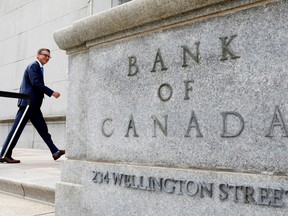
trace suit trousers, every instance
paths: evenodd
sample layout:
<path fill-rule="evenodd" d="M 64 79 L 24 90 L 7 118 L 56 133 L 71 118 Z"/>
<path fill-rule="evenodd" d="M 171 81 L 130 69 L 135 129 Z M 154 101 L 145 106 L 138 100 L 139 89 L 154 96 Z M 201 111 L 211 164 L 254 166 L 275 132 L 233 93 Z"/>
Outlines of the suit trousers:
<path fill-rule="evenodd" d="M 27 112 L 22 121 L 15 136 L 14 137 L 8 150 L 5 157 L 10 157 L 12 156 L 12 152 L 18 141 L 29 119 L 33 125 L 36 129 L 39 134 L 47 145 L 50 150 L 52 154 L 57 153 L 59 149 L 55 146 L 48 131 L 48 128 L 41 111 L 40 108 L 35 108 L 29 107 Z M 2 158 L 4 154 L 13 135 L 24 113 L 26 107 L 25 107 L 20 106 L 18 111 L 16 115 L 16 117 L 12 127 L 3 145 L 1 153 Z"/>

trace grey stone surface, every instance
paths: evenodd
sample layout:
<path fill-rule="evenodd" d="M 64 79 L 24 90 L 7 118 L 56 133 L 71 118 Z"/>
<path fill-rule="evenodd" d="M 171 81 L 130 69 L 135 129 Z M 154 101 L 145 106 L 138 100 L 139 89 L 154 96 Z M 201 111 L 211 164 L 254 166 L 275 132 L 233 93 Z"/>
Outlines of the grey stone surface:
<path fill-rule="evenodd" d="M 83 198 L 82 196 L 83 192 L 82 187 L 81 185 L 73 184 L 65 184 L 61 183 L 56 185 L 56 189 L 57 191 L 56 196 L 55 211 L 57 216 L 67 215 L 76 216 L 85 215 L 83 209 Z"/>
<path fill-rule="evenodd" d="M 41 186 L 33 184 L 28 184 L 22 183 L 22 187 L 24 192 L 25 192 L 24 196 L 29 198 L 30 197 L 36 200 L 37 200 L 50 203 L 55 203 L 55 188 L 53 188 L 45 186 Z"/>
<path fill-rule="evenodd" d="M 189 169 L 176 169 L 155 167 L 122 165 L 103 163 L 87 163 L 85 167 L 84 174 L 83 191 L 85 195 L 83 198 L 83 215 L 127 215 L 165 215 L 169 216 L 176 215 L 255 215 L 287 215 L 287 207 L 273 207 L 267 203 L 275 201 L 270 194 L 265 198 L 261 198 L 259 188 L 266 188 L 262 192 L 264 197 L 264 192 L 267 188 L 279 190 L 283 189 L 287 191 L 288 186 L 287 177 L 272 176 L 225 172 L 214 172 Z M 153 177 L 159 182 L 162 177 L 162 188 L 161 191 L 155 182 L 155 190 L 149 187 L 149 177 Z M 285 202 L 287 205 L 288 196 L 283 194 L 280 199 L 276 199 L 276 205 Z M 104 178 L 108 171 L 108 177 L 101 182 L 100 174 L 95 178 L 93 171 L 103 173 Z M 250 196 L 245 196 L 245 188 L 250 193 L 254 193 Z M 116 183 L 113 173 L 119 175 Z M 131 177 L 129 181 L 124 175 Z M 140 184 L 141 175 L 144 179 Z M 182 181 L 181 186 L 180 188 L 180 179 Z M 133 181 L 131 176 L 135 176 Z M 122 179 L 119 178 L 123 174 Z"/>
<path fill-rule="evenodd" d="M 69 161 L 67 160 L 63 161 L 62 165 L 61 180 L 63 182 L 68 182 L 70 183 L 82 185 L 83 173 L 85 162 L 83 161 L 78 160 L 74 160 L 70 159 Z"/>
<path fill-rule="evenodd" d="M 21 184 L 21 183 L 5 179 L 1 179 L 1 183 L 0 190 L 3 191 L 7 192 L 8 193 L 12 193 L 20 196 L 24 196 L 24 192 L 22 187 Z"/>
<path fill-rule="evenodd" d="M 73 204 L 79 202 L 82 215 L 286 215 L 288 198 L 287 167 L 287 143 L 288 137 L 287 124 L 288 106 L 286 102 L 287 88 L 288 48 L 287 1 L 207 1 L 182 1 L 149 1 L 133 1 L 122 7 L 80 21 L 65 29 L 55 33 L 55 38 L 60 48 L 67 49 L 69 56 L 69 96 L 67 116 L 67 131 L 68 135 L 67 160 L 64 164 L 59 189 L 56 193 L 56 214 L 61 215 L 72 215 L 80 212 Z M 136 13 L 136 5 L 146 5 L 145 14 L 132 15 L 127 20 L 127 28 L 116 29 L 124 23 L 113 23 L 108 15 L 115 13 L 125 20 L 126 9 Z M 157 5 L 160 10 L 167 9 L 167 16 L 154 13 Z M 159 188 L 153 190 L 153 178 L 161 182 Z M 135 26 L 128 26 L 131 18 L 135 16 Z M 146 180 L 146 186 L 133 181 Z M 67 194 L 71 194 L 71 200 L 63 199 Z M 181 2 L 173 13 L 172 6 Z M 147 20 L 147 14 L 154 14 L 151 20 Z M 122 183 L 115 182 L 117 177 Z"/>
<path fill-rule="evenodd" d="M 108 10 L 104 13 L 100 13 L 94 16 L 74 22 L 72 26 L 61 30 L 54 33 L 55 40 L 58 46 L 62 49 L 66 49 L 80 45 L 89 40 L 111 34 L 141 25 L 172 16 L 192 10 L 204 7 L 208 5 L 225 1 L 226 0 L 214 0 L 204 1 L 188 0 L 190 1 L 182 0 L 170 1 L 164 0 L 157 1 L 151 0 L 147 0 L 143 1 L 134 1 L 116 8 Z"/>
<path fill-rule="evenodd" d="M 13 151 L 13 157 L 20 160 L 22 163 L 14 164 L 0 163 L 0 192 L 4 192 L 27 199 L 37 200 L 39 202 L 43 202 L 47 203 L 54 204 L 55 200 L 55 191 L 56 183 L 61 181 L 60 175 L 61 175 L 60 167 L 61 161 L 65 161 L 65 155 L 56 161 L 54 161 L 51 154 L 49 150 L 27 149 L 15 148 Z"/>
<path fill-rule="evenodd" d="M 40 215 L 51 216 L 55 216 L 55 210 L 54 206 L 43 203 L 38 203 L 40 202 L 25 199 L 7 194 L 0 193 L 0 200 L 1 198 L 0 207 L 0 215 L 3 216 L 29 216 L 34 215 L 32 216 Z"/>
<path fill-rule="evenodd" d="M 73 158 L 85 157 L 86 151 L 86 146 L 88 134 L 87 123 L 87 97 L 88 99 L 87 90 L 87 84 L 88 79 L 87 75 L 89 58 L 88 57 L 88 52 L 84 52 L 70 56 L 69 57 L 69 90 L 70 92 L 67 103 L 70 104 L 67 108 L 66 120 L 67 122 L 67 142 L 66 146 L 67 152 L 66 152 L 68 157 Z M 78 123 L 81 122 L 81 124 Z"/>
<path fill-rule="evenodd" d="M 87 91 L 88 141 L 86 145 L 87 158 L 92 160 L 109 161 L 184 167 L 193 167 L 215 169 L 229 169 L 256 172 L 280 172 L 287 173 L 287 138 L 280 126 L 273 126 L 274 137 L 266 137 L 271 127 L 275 109 L 278 105 L 283 121 L 287 123 L 288 107 L 286 101 L 287 60 L 288 50 L 286 46 L 288 27 L 285 21 L 287 17 L 287 2 L 247 10 L 230 15 L 135 38 L 90 50 L 89 57 L 88 86 Z M 223 129 L 223 119 L 222 112 L 237 112 L 244 118 L 244 130 L 239 136 L 228 138 L 222 137 Z M 195 43 L 199 40 L 199 64 L 195 63 L 191 57 L 187 57 L 187 68 L 182 67 L 183 57 L 181 46 L 185 45 L 195 54 Z M 232 39 L 229 47 L 239 58 L 232 59 L 229 54 L 227 60 L 222 61 L 221 37 L 228 37 L 227 41 L 234 35 L 238 35 Z M 162 83 L 168 83 L 173 89 L 173 95 L 169 101 L 164 102 L 156 95 Z M 229 115 L 228 120 L 227 133 L 236 134 L 241 127 L 238 117 Z M 196 128 L 191 128 L 190 137 L 185 137 L 193 111 L 202 137 L 197 137 Z M 129 76 L 129 56 L 136 56 L 139 72 L 134 76 Z M 161 130 L 157 124 L 155 138 L 153 115 L 164 125 L 164 115 L 167 115 L 167 137 Z M 164 66 L 168 69 L 161 72 L 161 63 L 156 64 L 156 72 L 151 72 L 158 50 L 160 50 Z M 131 115 L 133 115 L 136 132 L 139 137 L 134 137 L 133 129 L 129 129 L 129 137 L 124 137 L 127 133 Z M 194 81 L 188 85 L 194 89 L 188 92 L 190 99 L 185 101 L 185 80 Z M 113 133 L 109 138 L 102 134 L 102 124 L 105 118 L 111 118 L 104 128 L 107 134 Z"/>

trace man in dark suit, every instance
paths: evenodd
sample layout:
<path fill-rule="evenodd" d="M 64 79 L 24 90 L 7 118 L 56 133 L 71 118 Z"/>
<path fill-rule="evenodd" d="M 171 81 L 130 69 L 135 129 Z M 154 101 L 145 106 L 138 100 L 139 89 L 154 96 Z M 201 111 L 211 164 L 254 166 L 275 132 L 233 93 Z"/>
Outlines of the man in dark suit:
<path fill-rule="evenodd" d="M 28 65 L 25 71 L 20 89 L 20 93 L 26 94 L 30 95 L 30 103 L 28 108 L 26 112 L 26 108 L 29 102 L 25 99 L 19 99 L 18 104 L 19 108 L 13 125 L 6 139 L 2 148 L 0 162 L 13 163 L 20 163 L 20 160 L 12 159 L 12 152 L 26 124 L 29 119 L 50 150 L 52 154 L 52 157 L 56 160 L 65 154 L 65 150 L 59 150 L 52 141 L 51 136 L 48 131 L 48 128 L 42 114 L 41 109 L 42 102 L 45 94 L 50 97 L 52 96 L 56 98 L 60 98 L 60 93 L 52 90 L 44 84 L 44 80 L 43 76 L 44 70 L 43 66 L 50 60 L 50 49 L 43 48 L 38 50 L 37 55 L 37 60 Z M 16 131 L 17 126 L 19 127 L 15 135 L 14 132 Z M 19 121 L 22 123 L 18 126 Z M 9 143 L 11 145 L 8 147 Z"/>

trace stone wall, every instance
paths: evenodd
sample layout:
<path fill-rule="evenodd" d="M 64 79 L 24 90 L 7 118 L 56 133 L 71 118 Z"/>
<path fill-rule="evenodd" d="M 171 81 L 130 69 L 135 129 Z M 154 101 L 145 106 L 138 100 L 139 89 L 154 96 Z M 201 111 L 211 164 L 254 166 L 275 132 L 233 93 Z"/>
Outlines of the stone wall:
<path fill-rule="evenodd" d="M 88 13 L 87 8 L 88 4 L 86 0 L 64 0 L 58 1 L 20 0 L 11 0 L 7 1 L 0 1 L 0 45 L 1 49 L 0 56 L 0 91 L 18 92 L 26 66 L 30 63 L 35 60 L 38 49 L 44 47 L 50 48 L 52 58 L 45 67 L 45 83 L 52 89 L 61 93 L 61 97 L 56 100 L 47 96 L 43 102 L 42 111 L 47 120 L 48 126 L 54 140 L 59 148 L 64 148 L 66 141 L 66 124 L 65 120 L 66 116 L 68 78 L 67 73 L 68 63 L 68 59 L 64 51 L 58 48 L 53 38 L 53 34 L 57 29 L 62 28 L 70 24 L 74 21 L 86 17 Z M 4 141 L 17 112 L 17 99 L 10 99 L 0 97 L 0 148 Z M 23 148 L 42 148 L 47 149 L 47 147 L 31 124 L 28 124 L 21 137 L 17 146 Z M 57 122 L 54 117 L 58 118 Z"/>
<path fill-rule="evenodd" d="M 287 15 L 288 5 L 287 1 L 244 0 L 234 1 L 220 0 L 198 1 L 139 0 L 79 21 L 54 33 L 55 40 L 60 48 L 66 50 L 69 56 L 69 89 L 67 119 L 67 160 L 63 163 L 61 183 L 56 186 L 56 215 L 276 215 L 288 214 L 287 143 L 288 136 L 287 119 L 288 107 L 286 100 L 288 53 L 287 44 L 288 34 Z"/>

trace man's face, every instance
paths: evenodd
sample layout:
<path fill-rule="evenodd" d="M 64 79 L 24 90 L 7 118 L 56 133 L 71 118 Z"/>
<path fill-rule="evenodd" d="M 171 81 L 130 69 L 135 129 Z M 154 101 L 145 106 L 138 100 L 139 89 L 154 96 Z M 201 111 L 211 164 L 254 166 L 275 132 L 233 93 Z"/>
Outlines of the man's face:
<path fill-rule="evenodd" d="M 43 66 L 50 60 L 50 52 L 49 52 L 45 50 L 43 51 L 39 54 L 37 54 L 37 58 L 41 63 Z"/>

